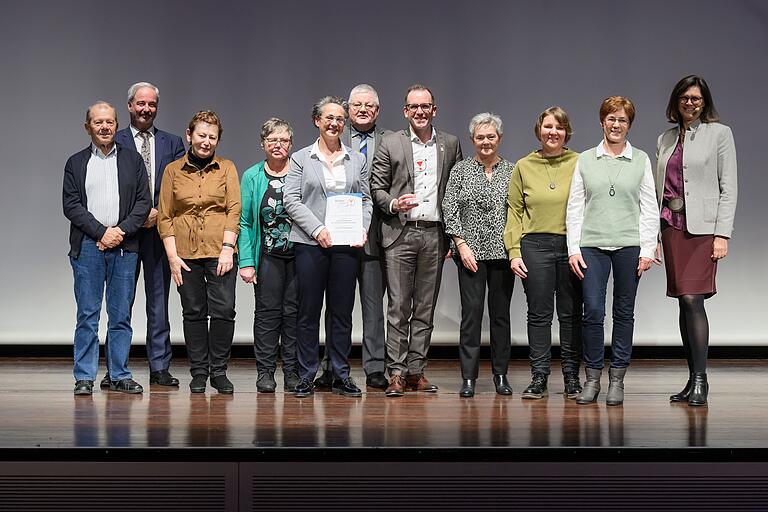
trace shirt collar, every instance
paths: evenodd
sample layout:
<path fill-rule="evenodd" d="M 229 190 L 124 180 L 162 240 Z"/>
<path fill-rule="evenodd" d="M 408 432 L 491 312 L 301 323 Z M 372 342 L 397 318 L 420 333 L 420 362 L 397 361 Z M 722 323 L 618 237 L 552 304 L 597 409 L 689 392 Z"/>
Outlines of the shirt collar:
<path fill-rule="evenodd" d="M 108 158 L 115 155 L 117 151 L 117 145 L 113 140 L 112 147 L 109 152 L 105 156 L 95 144 L 91 143 L 91 154 L 96 155 L 103 158 Z"/>
<path fill-rule="evenodd" d="M 353 137 L 356 136 L 360 137 L 364 136 L 369 137 L 373 137 L 375 129 L 375 124 L 373 127 L 366 131 L 362 131 L 358 130 L 351 125 L 350 124 L 350 129 Z"/>
<path fill-rule="evenodd" d="M 310 156 L 315 158 L 320 159 L 319 138 L 314 142 L 311 148 L 310 152 Z M 345 159 L 349 156 L 346 148 L 343 143 L 341 145 L 342 150 L 340 159 L 341 158 Z M 337 160 L 339 159 L 337 156 Z"/>
<path fill-rule="evenodd" d="M 633 153 L 631 143 L 627 140 L 624 148 L 621 153 L 614 158 L 623 158 L 628 160 L 632 160 Z M 604 144 L 604 140 L 597 145 L 596 150 L 596 157 L 599 158 L 609 154 L 605 151 Z"/>
<path fill-rule="evenodd" d="M 421 144 L 425 144 L 425 145 L 435 141 L 436 139 L 436 131 L 434 127 L 432 127 L 432 131 L 430 139 L 428 140 L 426 144 L 422 142 L 421 141 L 410 126 L 409 127 L 410 138 L 411 142 L 413 142 Z"/>
<path fill-rule="evenodd" d="M 688 128 L 687 130 L 695 133 L 697 131 L 701 124 L 701 120 L 700 119 L 696 119 Z"/>
<path fill-rule="evenodd" d="M 132 133 L 133 138 L 137 138 L 139 133 L 141 133 L 140 130 L 139 130 L 132 125 L 130 125 L 130 129 Z M 154 138 L 154 127 L 150 127 L 150 129 L 146 132 L 150 134 L 150 138 Z"/>

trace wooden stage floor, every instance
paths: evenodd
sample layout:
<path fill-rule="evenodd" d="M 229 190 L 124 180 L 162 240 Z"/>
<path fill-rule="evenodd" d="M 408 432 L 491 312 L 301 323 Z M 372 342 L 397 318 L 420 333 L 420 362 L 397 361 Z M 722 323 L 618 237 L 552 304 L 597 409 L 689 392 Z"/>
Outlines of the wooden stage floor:
<path fill-rule="evenodd" d="M 134 360 L 135 378 L 146 387 L 144 395 L 129 395 L 97 390 L 92 397 L 73 397 L 70 359 L 59 358 L 1 358 L 0 363 L 0 400 L 3 415 L 0 424 L 0 449 L 59 448 L 311 448 L 449 448 L 672 448 L 767 449 L 768 439 L 768 364 L 763 360 L 713 360 L 709 373 L 711 390 L 709 407 L 694 408 L 668 402 L 667 396 L 682 386 L 686 372 L 681 362 L 668 360 L 635 360 L 626 378 L 626 397 L 623 407 L 606 407 L 604 390 L 597 405 L 580 406 L 562 396 L 562 379 L 557 368 L 550 379 L 550 396 L 542 400 L 521 400 L 520 393 L 529 380 L 527 361 L 513 361 L 509 374 L 515 393 L 511 398 L 494 394 L 487 364 L 482 366 L 477 395 L 471 399 L 458 398 L 459 376 L 457 364 L 451 361 L 432 361 L 427 376 L 441 388 L 438 394 L 409 394 L 401 398 L 386 398 L 382 391 L 370 390 L 360 398 L 346 398 L 323 392 L 302 400 L 282 392 L 282 387 L 273 395 L 256 393 L 254 360 L 248 359 L 233 360 L 229 374 L 237 389 L 233 396 L 220 395 L 210 388 L 206 394 L 192 395 L 188 389 L 189 376 L 183 363 L 176 363 L 172 371 L 183 381 L 179 390 L 149 385 L 144 360 Z M 356 360 L 353 375 L 359 384 L 365 382 Z"/>

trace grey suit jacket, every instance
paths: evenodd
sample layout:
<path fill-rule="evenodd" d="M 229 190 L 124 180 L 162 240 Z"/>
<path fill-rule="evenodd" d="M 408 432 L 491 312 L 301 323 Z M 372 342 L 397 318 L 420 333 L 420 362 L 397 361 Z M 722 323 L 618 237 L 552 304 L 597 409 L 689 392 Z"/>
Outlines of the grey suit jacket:
<path fill-rule="evenodd" d="M 371 167 L 371 192 L 376 212 L 381 218 L 381 245 L 385 248 L 389 247 L 401 236 L 404 226 L 398 214 L 390 213 L 390 205 L 393 200 L 407 193 L 414 193 L 413 162 L 413 153 L 410 138 L 410 129 L 405 129 L 384 136 L 377 148 Z M 442 205 L 449 174 L 456 162 L 462 160 L 462 153 L 458 137 L 436 130 L 437 151 L 438 205 Z"/>
<path fill-rule="evenodd" d="M 734 140 L 730 128 L 717 122 L 703 123 L 695 121 L 686 133 L 683 155 L 683 175 L 685 194 L 685 209 L 687 229 L 691 234 L 710 234 L 730 238 L 732 233 L 737 200 L 737 164 Z M 656 189 L 659 206 L 662 202 L 667 163 L 677 144 L 679 129 L 675 127 L 660 134 L 657 143 Z"/>
<path fill-rule="evenodd" d="M 294 242 L 318 245 L 312 235 L 318 228 L 324 225 L 327 193 L 322 163 L 316 158 L 310 156 L 312 145 L 298 151 L 292 155 L 284 189 L 284 199 L 285 207 L 293 222 L 289 239 Z M 369 176 L 364 164 L 365 160 L 362 154 L 346 147 L 348 155 L 344 163 L 346 174 L 346 193 L 363 193 L 363 228 L 368 229 L 370 223 L 372 206 L 369 184 Z"/>
<path fill-rule="evenodd" d="M 381 222 L 374 209 L 372 212 L 370 226 L 368 232 L 368 239 L 364 247 L 364 253 L 368 256 L 375 257 L 379 257 L 381 253 L 380 243 L 381 237 Z M 392 132 L 388 130 L 375 126 L 373 133 L 374 141 L 374 150 L 379 147 L 380 142 L 383 136 Z M 348 147 L 352 147 L 352 137 L 348 122 L 345 126 L 341 136 L 341 140 L 344 145 Z M 370 172 L 370 165 L 374 155 L 369 153 L 367 167 Z"/>

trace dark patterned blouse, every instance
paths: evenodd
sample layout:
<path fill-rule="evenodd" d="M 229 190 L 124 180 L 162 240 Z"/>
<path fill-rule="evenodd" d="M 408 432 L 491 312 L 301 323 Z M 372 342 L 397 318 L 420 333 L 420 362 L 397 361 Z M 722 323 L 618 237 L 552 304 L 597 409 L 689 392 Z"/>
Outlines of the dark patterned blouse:
<path fill-rule="evenodd" d="M 445 230 L 447 234 L 460 237 L 464 240 L 473 252 L 477 260 L 508 259 L 503 240 L 503 234 L 506 222 L 508 185 L 514 167 L 512 163 L 503 158 L 493 166 L 493 173 L 490 181 L 486 178 L 483 165 L 472 157 L 457 163 L 451 171 L 442 205 Z"/>
<path fill-rule="evenodd" d="M 264 254 L 279 257 L 289 258 L 293 257 L 293 242 L 289 242 L 292 221 L 284 207 L 283 198 L 283 191 L 286 177 L 276 177 L 268 174 L 265 167 L 264 171 L 269 184 L 262 199 L 259 210 L 259 217 L 261 225 L 261 234 L 262 238 L 261 249 Z"/>

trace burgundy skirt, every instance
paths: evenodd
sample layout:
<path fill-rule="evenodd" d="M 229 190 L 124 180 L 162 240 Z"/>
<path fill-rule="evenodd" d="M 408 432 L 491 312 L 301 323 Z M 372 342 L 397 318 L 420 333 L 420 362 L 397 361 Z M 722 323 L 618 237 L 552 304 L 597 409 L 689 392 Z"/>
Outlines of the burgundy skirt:
<path fill-rule="evenodd" d="M 717 263 L 711 260 L 714 235 L 693 235 L 685 231 L 677 230 L 662 222 L 662 239 L 667 281 L 667 296 L 674 297 L 685 295 L 704 295 L 709 298 L 716 293 L 716 277 Z"/>

